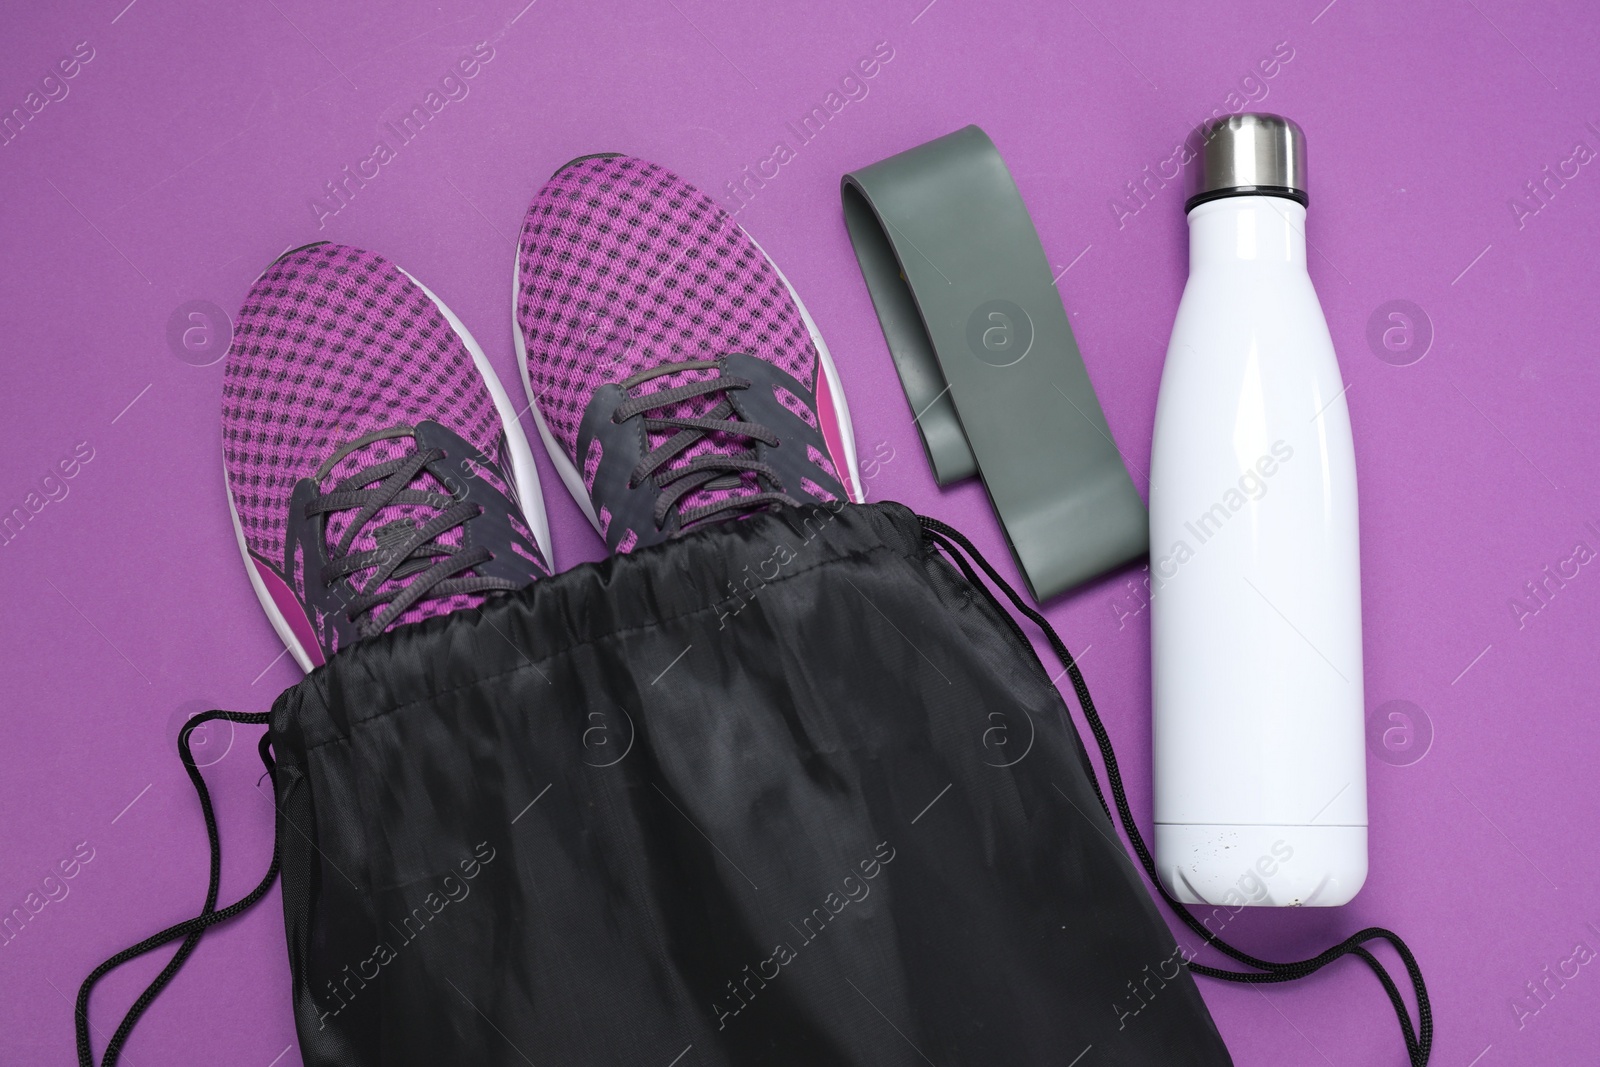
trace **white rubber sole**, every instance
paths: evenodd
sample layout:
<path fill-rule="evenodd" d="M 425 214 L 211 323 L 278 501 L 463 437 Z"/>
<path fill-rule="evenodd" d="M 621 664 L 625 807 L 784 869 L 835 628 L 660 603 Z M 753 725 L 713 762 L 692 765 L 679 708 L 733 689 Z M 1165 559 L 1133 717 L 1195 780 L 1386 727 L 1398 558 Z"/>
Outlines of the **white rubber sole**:
<path fill-rule="evenodd" d="M 411 274 L 397 265 L 397 269 L 429 297 L 471 354 L 476 368 L 488 388 L 503 429 L 519 502 L 525 520 L 552 572 L 555 568 L 548 522 L 537 467 L 517 412 L 487 357 L 466 326 L 441 299 Z M 235 536 L 252 587 L 273 628 L 303 671 L 310 673 L 315 664 L 261 580 L 251 556 L 228 481 L 225 462 L 223 476 Z"/>
<path fill-rule="evenodd" d="M 316 666 L 306 650 L 301 644 L 263 583 L 251 556 L 233 498 L 224 459 L 223 477 L 234 534 L 245 564 L 247 576 L 254 591 L 274 630 L 303 672 L 310 673 Z"/>
<path fill-rule="evenodd" d="M 429 296 L 472 355 L 475 364 L 489 390 L 504 431 L 521 509 L 547 564 L 553 573 L 555 565 L 547 515 L 538 470 L 516 409 L 485 354 L 468 329 L 443 301 L 422 283 L 401 268 L 397 268 Z"/>
<path fill-rule="evenodd" d="M 526 346 L 518 316 L 520 297 L 520 240 L 514 256 L 512 315 L 513 337 L 519 373 L 529 402 L 528 407 L 541 440 L 564 485 L 594 529 L 603 536 L 601 527 L 581 475 L 563 448 L 551 434 L 531 385 Z"/>
<path fill-rule="evenodd" d="M 568 491 L 596 531 L 604 536 L 581 473 L 562 445 L 554 439 L 541 412 L 538 398 L 532 389 L 526 345 L 518 315 L 520 296 L 520 239 L 513 268 L 512 327 L 519 371 L 538 433 L 551 460 Z M 822 371 L 826 377 L 837 419 L 845 455 L 847 491 L 854 503 L 865 500 L 860 481 L 853 427 L 843 387 L 830 351 L 801 298 L 778 266 L 753 237 L 749 238 L 777 274 L 799 310 L 820 360 Z"/>

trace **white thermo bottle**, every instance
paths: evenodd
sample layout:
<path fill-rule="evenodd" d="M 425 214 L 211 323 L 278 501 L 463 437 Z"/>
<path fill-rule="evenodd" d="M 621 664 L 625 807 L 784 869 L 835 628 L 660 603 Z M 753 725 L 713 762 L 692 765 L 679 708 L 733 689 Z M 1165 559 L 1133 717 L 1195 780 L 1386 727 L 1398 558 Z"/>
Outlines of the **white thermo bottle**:
<path fill-rule="evenodd" d="M 1326 323 L 1307 271 L 1304 132 L 1293 122 L 1275 115 L 1240 114 L 1208 122 L 1198 130 L 1189 199 L 1190 272 L 1175 321 L 1160 387 L 1150 480 L 1155 856 L 1163 883 L 1182 902 L 1228 905 L 1333 906 L 1351 901 L 1367 874 L 1367 825 L 1356 477 L 1345 388 Z"/>

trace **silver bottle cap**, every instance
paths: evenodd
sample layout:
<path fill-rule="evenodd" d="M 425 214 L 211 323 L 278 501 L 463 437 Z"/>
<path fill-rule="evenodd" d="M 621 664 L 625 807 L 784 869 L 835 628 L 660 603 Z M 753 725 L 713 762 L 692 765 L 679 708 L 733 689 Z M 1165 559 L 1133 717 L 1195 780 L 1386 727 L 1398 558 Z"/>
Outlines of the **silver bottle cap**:
<path fill-rule="evenodd" d="M 1305 134 L 1298 124 L 1280 115 L 1261 113 L 1243 113 L 1209 120 L 1196 129 L 1192 143 L 1198 157 L 1189 169 L 1191 176 L 1185 210 L 1192 210 L 1197 205 L 1220 197 L 1243 195 L 1276 195 L 1307 204 Z"/>

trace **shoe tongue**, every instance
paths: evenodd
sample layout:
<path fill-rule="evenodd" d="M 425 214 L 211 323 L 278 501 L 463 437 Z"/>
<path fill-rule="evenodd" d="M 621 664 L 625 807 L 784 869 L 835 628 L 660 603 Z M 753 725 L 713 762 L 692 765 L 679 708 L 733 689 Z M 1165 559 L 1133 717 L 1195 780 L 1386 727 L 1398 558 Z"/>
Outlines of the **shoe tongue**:
<path fill-rule="evenodd" d="M 418 528 L 438 515 L 438 509 L 418 504 L 402 503 L 384 506 L 358 531 L 348 550 L 352 553 L 395 548 Z M 411 436 L 377 440 L 352 451 L 333 466 L 319 485 L 320 492 L 329 493 L 342 481 L 376 465 L 413 455 L 418 447 Z M 353 508 L 329 514 L 325 530 L 326 549 L 332 555 L 360 510 Z M 427 567 L 427 560 L 402 565 L 381 587 L 385 592 L 404 588 L 416 574 Z M 408 488 L 450 497 L 451 491 L 424 468 L 408 484 Z M 459 545 L 463 530 L 458 526 L 436 537 L 440 544 Z M 350 575 L 350 582 L 365 591 L 374 569 L 369 568 Z M 373 488 L 379 483 L 375 480 L 352 488 Z"/>
<path fill-rule="evenodd" d="M 730 472 L 698 488 L 679 500 L 677 507 L 679 514 L 735 497 L 756 495 L 761 489 L 752 472 Z M 751 447 L 751 439 L 738 435 L 716 433 L 705 435 L 671 461 L 664 470 L 679 470 L 697 457 L 710 454 L 737 455 L 747 453 Z M 668 418 L 705 417 L 725 399 L 723 393 L 691 398 L 648 411 L 649 417 Z M 638 397 L 717 377 L 715 370 L 687 370 L 652 380 L 635 389 L 632 395 Z M 647 433 L 647 449 L 654 450 L 679 431 L 667 430 Z"/>

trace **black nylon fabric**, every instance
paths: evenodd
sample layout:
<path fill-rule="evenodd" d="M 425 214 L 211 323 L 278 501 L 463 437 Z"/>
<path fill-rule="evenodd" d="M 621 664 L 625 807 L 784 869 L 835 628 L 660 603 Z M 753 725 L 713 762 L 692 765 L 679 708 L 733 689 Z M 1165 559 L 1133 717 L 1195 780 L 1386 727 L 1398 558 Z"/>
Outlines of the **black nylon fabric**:
<path fill-rule="evenodd" d="M 988 1065 L 1217 1065 L 1231 1062 L 1167 929 L 1091 789 L 1088 759 L 1038 658 L 999 613 L 927 544 L 916 515 L 896 504 L 765 512 L 547 579 L 468 610 L 352 645 L 280 697 L 272 712 L 285 914 L 301 1050 L 306 1064 Z"/>

